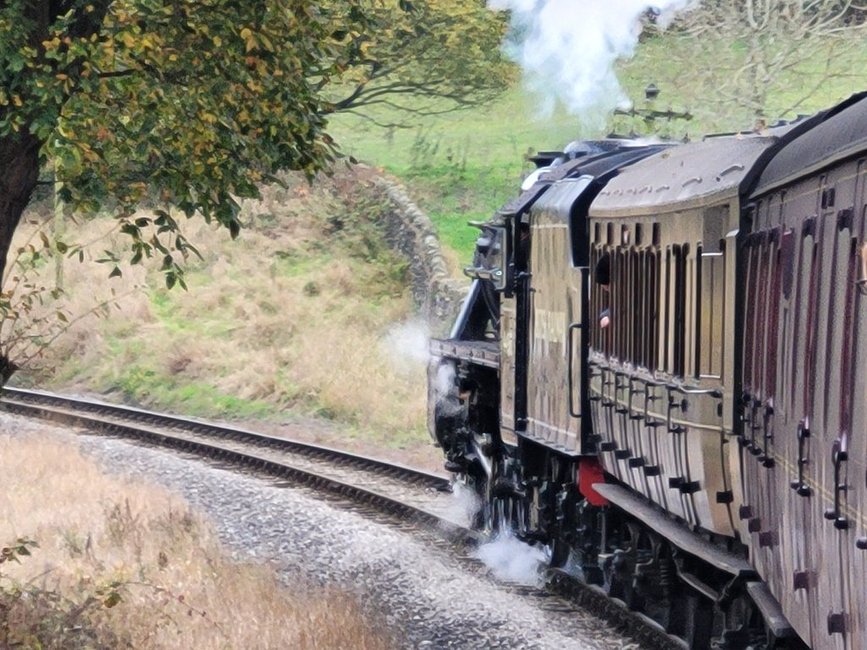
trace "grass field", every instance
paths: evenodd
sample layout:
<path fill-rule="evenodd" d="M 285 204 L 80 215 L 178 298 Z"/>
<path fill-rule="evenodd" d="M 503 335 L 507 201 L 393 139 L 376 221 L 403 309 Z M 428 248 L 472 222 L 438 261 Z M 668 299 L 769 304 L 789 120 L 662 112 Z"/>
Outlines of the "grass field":
<path fill-rule="evenodd" d="M 297 417 L 326 419 L 341 425 L 344 436 L 365 437 L 388 449 L 427 448 L 430 441 L 424 429 L 425 406 L 424 363 L 397 349 L 393 332 L 412 318 L 406 262 L 388 248 L 375 224 L 382 197 L 368 186 L 362 170 L 339 172 L 311 188 L 300 175 L 285 178 L 286 188 L 268 187 L 261 201 L 245 202 L 241 217 L 247 226 L 238 241 L 230 241 L 227 233 L 196 219 L 184 225 L 186 233 L 202 251 L 203 259 L 190 261 L 186 279 L 190 291 L 166 290 L 159 272 L 122 264 L 123 277 L 107 280 L 108 267 L 69 260 L 65 263 L 66 293 L 61 299 L 72 314 L 84 312 L 98 289 L 123 295 L 107 319 L 79 321 L 43 353 L 43 373 L 22 372 L 14 378 L 18 382 L 34 382 L 45 388 L 84 390 L 105 394 L 114 399 L 202 417 L 262 419 L 286 423 Z M 95 219 L 79 225 L 78 236 L 117 249 L 126 243 L 101 234 L 112 229 L 111 219 Z M 53 265 L 41 265 L 31 279 L 36 285 L 53 283 Z M 22 242 L 31 236 L 29 222 L 17 235 Z M 32 314 L 56 309 L 51 300 Z"/>
<path fill-rule="evenodd" d="M 617 73 L 628 96 L 636 100 L 636 108 L 648 107 L 642 91 L 652 81 L 663 91 L 652 108 L 692 112 L 692 121 L 661 121 L 649 126 L 640 119 L 612 116 L 604 129 L 583 132 L 576 117 L 562 110 L 544 117 L 539 111 L 539 100 L 518 87 L 508 89 L 491 105 L 426 118 L 401 128 L 385 128 L 355 115 L 339 115 L 332 121 L 332 132 L 347 154 L 380 167 L 409 184 L 412 193 L 437 226 L 443 242 L 455 250 L 463 261 L 470 256 L 476 231 L 465 226 L 468 220 L 485 219 L 517 192 L 520 180 L 532 167 L 526 155 L 541 150 L 558 150 L 575 138 L 603 136 L 610 132 L 695 138 L 707 133 L 751 129 L 756 118 L 746 109 L 722 100 L 717 90 L 721 77 L 708 72 L 724 62 L 734 67 L 743 55 L 736 42 L 724 51 L 698 51 L 692 42 L 675 34 L 642 42 L 632 60 L 622 63 Z M 826 69 L 827 52 L 819 51 L 779 77 L 770 90 L 768 116 L 773 117 L 806 98 L 788 118 L 817 111 L 867 87 L 867 48 L 835 48 L 831 69 Z M 408 117 L 385 109 L 368 115 L 379 123 L 406 121 Z"/>
<path fill-rule="evenodd" d="M 383 128 L 367 119 L 352 115 L 337 117 L 332 124 L 334 135 L 346 153 L 364 162 L 380 167 L 410 184 L 413 194 L 438 227 L 443 241 L 454 249 L 465 252 L 471 250 L 476 231 L 466 227 L 466 221 L 484 219 L 516 192 L 520 180 L 533 165 L 524 160 L 528 154 L 539 150 L 556 149 L 580 135 L 576 119 L 563 111 L 546 119 L 527 118 L 539 112 L 531 97 L 519 88 L 506 90 L 498 102 L 491 105 L 427 118 L 422 123 L 410 124 L 402 128 Z M 373 113 L 372 118 L 385 122 L 403 118 L 388 111 Z"/>

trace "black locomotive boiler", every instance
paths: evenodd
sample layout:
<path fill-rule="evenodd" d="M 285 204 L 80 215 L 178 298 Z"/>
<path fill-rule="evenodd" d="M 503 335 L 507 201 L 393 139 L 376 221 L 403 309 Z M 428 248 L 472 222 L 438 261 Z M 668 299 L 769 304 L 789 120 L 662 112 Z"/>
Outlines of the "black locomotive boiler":
<path fill-rule="evenodd" d="M 431 343 L 430 428 L 452 471 L 479 496 L 475 526 L 493 533 L 505 530 L 551 548 L 551 565 L 574 574 L 650 616 L 693 648 L 796 648 L 859 650 L 867 647 L 867 218 L 867 98 L 861 94 L 815 116 L 759 132 L 715 136 L 687 144 L 646 144 L 614 139 L 573 143 L 566 151 L 538 157 L 539 168 L 525 181 L 522 193 L 480 227 L 468 297 L 449 337 Z"/>

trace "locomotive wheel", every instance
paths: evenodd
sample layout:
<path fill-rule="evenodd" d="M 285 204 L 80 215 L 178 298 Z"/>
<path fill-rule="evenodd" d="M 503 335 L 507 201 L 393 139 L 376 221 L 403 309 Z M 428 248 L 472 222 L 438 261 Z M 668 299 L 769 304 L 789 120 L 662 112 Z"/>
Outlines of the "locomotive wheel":
<path fill-rule="evenodd" d="M 505 531 L 514 531 L 519 520 L 519 506 L 515 498 L 501 484 L 501 462 L 492 462 L 494 459 L 485 459 L 489 462 L 471 462 L 465 472 L 456 474 L 456 478 L 473 496 L 475 502 L 471 517 L 471 528 L 492 538 Z"/>
<path fill-rule="evenodd" d="M 701 650 L 710 648 L 713 634 L 714 614 L 713 603 L 703 595 L 696 592 L 687 584 L 681 583 L 675 591 L 676 595 L 672 598 L 667 619 L 666 631 L 683 639 L 690 650 Z"/>
<path fill-rule="evenodd" d="M 605 557 L 603 568 L 608 595 L 621 600 L 632 610 L 643 610 L 643 600 L 635 586 L 635 569 L 638 558 L 638 551 L 641 532 L 640 527 L 629 521 L 624 527 L 624 538 L 621 544 L 621 548 L 616 549 Z"/>
<path fill-rule="evenodd" d="M 519 486 L 518 478 L 510 472 L 511 462 L 506 454 L 500 454 L 492 464 L 492 473 L 486 483 L 486 494 L 484 502 L 484 530 L 492 537 L 510 533 L 520 535 L 526 528 L 524 499 Z"/>

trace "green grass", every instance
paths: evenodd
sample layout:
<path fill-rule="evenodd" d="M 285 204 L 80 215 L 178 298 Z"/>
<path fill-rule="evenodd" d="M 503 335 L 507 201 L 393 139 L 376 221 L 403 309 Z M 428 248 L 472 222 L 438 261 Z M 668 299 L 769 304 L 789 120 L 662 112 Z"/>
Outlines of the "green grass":
<path fill-rule="evenodd" d="M 611 131 L 619 133 L 658 134 L 672 138 L 695 137 L 708 133 L 752 128 L 755 119 L 749 110 L 730 104 L 723 105 L 716 86 L 721 79 L 707 72 L 719 68 L 723 60 L 734 66 L 745 51 L 743 44 L 729 44 L 727 52 L 699 52 L 676 33 L 642 42 L 633 59 L 620 65 L 619 78 L 628 96 L 635 98 L 637 107 L 646 107 L 642 89 L 653 81 L 663 90 L 654 108 L 693 112 L 692 121 L 657 122 L 650 128 L 640 119 L 614 116 L 604 128 L 594 132 L 582 131 L 577 118 L 561 111 L 547 117 L 539 114 L 538 100 L 518 87 L 507 90 L 491 105 L 421 119 L 409 128 L 382 127 L 355 115 L 339 115 L 332 120 L 331 131 L 346 153 L 366 163 L 380 166 L 409 185 L 412 196 L 432 219 L 444 244 L 457 252 L 462 263 L 470 258 L 477 231 L 466 226 L 466 221 L 488 219 L 496 209 L 517 194 L 520 180 L 533 166 L 526 161 L 527 155 L 540 150 L 558 150 L 571 140 L 583 137 L 600 137 Z M 810 113 L 836 102 L 867 85 L 867 48 L 860 47 L 835 55 L 833 67 L 824 83 L 817 83 L 826 73 L 821 51 L 807 58 L 793 70 L 780 76 L 772 88 L 768 109 L 769 117 L 792 105 L 815 85 L 819 87 L 794 113 Z M 381 109 L 369 113 L 371 119 L 384 124 L 408 120 L 406 115 Z"/>
<path fill-rule="evenodd" d="M 155 404 L 173 411 L 201 417 L 268 418 L 279 415 L 279 408 L 272 404 L 242 399 L 232 395 L 223 393 L 211 386 L 200 382 L 178 381 L 167 375 L 157 367 L 145 362 L 139 364 L 128 364 L 112 382 L 112 387 L 122 393 L 125 398 L 136 403 Z"/>
<path fill-rule="evenodd" d="M 468 220 L 486 220 L 500 206 L 517 193 L 520 181 L 533 165 L 526 160 L 527 156 L 540 150 L 559 149 L 566 143 L 581 136 L 577 120 L 562 111 L 545 120 L 533 118 L 538 113 L 532 99 L 518 87 L 507 91 L 493 105 L 426 118 L 422 124 L 404 128 L 382 128 L 366 119 L 351 115 L 339 116 L 332 121 L 331 130 L 345 152 L 368 164 L 381 167 L 410 184 L 413 197 L 432 219 L 444 243 L 467 260 L 471 252 L 478 231 L 465 225 Z M 378 110 L 370 116 L 381 122 L 395 121 L 404 117 Z"/>

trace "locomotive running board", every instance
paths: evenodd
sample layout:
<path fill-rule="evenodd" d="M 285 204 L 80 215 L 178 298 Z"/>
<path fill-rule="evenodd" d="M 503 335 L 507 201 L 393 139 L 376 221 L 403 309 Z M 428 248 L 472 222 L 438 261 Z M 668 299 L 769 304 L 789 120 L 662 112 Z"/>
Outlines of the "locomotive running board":
<path fill-rule="evenodd" d="M 491 341 L 468 341 L 449 339 L 431 339 L 429 346 L 430 353 L 436 357 L 452 358 L 495 369 L 499 369 L 500 363 L 499 342 Z"/>
<path fill-rule="evenodd" d="M 595 483 L 593 489 L 608 500 L 635 517 L 665 538 L 676 547 L 731 575 L 748 580 L 755 579 L 756 573 L 746 560 L 734 553 L 718 547 L 687 529 L 647 502 L 631 493 L 625 488 L 613 484 Z"/>
<path fill-rule="evenodd" d="M 761 613 L 769 630 L 775 639 L 792 638 L 796 636 L 794 629 L 786 618 L 779 603 L 771 593 L 765 582 L 754 581 L 746 583 L 746 589 L 749 595 Z"/>

